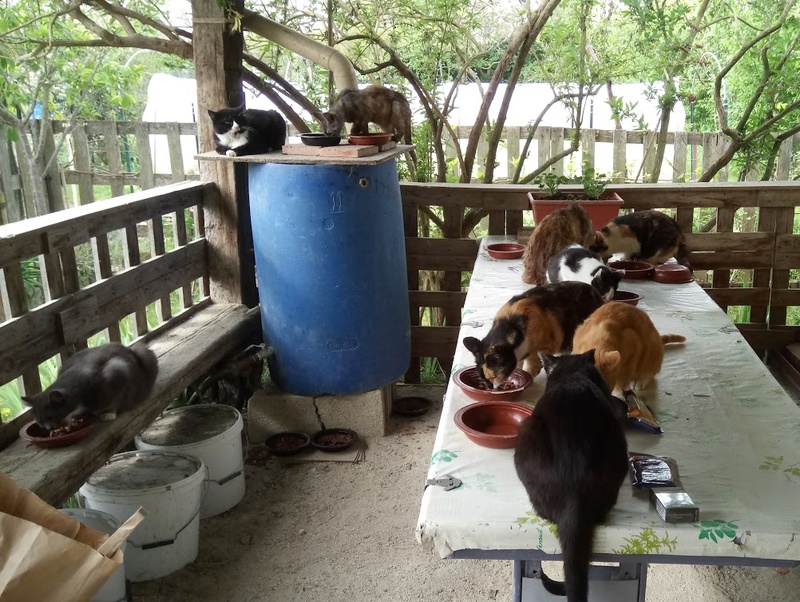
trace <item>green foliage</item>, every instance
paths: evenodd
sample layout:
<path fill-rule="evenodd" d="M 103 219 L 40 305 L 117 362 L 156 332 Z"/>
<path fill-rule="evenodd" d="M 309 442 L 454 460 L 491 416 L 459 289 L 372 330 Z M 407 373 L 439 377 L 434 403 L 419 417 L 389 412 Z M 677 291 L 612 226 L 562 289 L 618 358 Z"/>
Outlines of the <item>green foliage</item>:
<path fill-rule="evenodd" d="M 611 181 L 605 174 L 597 173 L 593 167 L 584 166 L 582 175 L 576 178 L 576 182 L 581 184 L 585 192 L 589 199 L 598 200 Z"/>
<path fill-rule="evenodd" d="M 551 197 L 554 198 L 558 197 L 560 193 L 560 186 L 568 182 L 570 180 L 563 175 L 559 175 L 553 172 L 543 172 L 534 178 L 534 182 L 545 192 Z"/>

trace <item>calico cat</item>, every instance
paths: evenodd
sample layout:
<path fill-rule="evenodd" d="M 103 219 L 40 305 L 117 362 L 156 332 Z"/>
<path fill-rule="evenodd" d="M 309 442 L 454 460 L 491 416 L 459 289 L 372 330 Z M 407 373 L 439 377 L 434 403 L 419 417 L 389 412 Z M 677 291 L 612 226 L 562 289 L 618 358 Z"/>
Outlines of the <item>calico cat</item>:
<path fill-rule="evenodd" d="M 566 207 L 558 209 L 545 217 L 534 229 L 523 256 L 523 273 L 522 280 L 528 284 L 539 285 L 546 283 L 546 271 L 548 260 L 559 251 L 570 244 L 577 244 L 587 247 L 595 241 L 596 237 L 588 214 L 585 209 L 576 203 L 571 203 Z"/>
<path fill-rule="evenodd" d="M 625 259 L 638 260 L 656 264 L 661 264 L 673 257 L 682 265 L 688 265 L 688 253 L 681 228 L 676 220 L 658 210 L 644 210 L 617 217 L 599 231 L 596 242 L 588 247 L 597 253 L 605 260 L 618 253 L 622 253 Z"/>
<path fill-rule="evenodd" d="M 143 345 L 137 344 L 127 347 L 118 343 L 111 343 L 101 346 L 82 350 L 64 362 L 56 380 L 44 391 L 32 397 L 23 397 L 24 401 L 32 405 L 35 419 L 40 426 L 48 430 L 54 430 L 65 424 L 68 419 L 86 413 L 96 414 L 103 420 L 113 420 L 118 412 L 129 410 L 145 400 L 151 393 L 158 371 L 158 362 L 155 354 Z"/>
<path fill-rule="evenodd" d="M 549 260 L 547 266 L 547 278 L 549 282 L 572 281 L 584 282 L 595 287 L 605 300 L 612 300 L 625 272 L 608 266 L 600 259 L 599 255 L 577 244 L 573 244 L 560 251 Z"/>
<path fill-rule="evenodd" d="M 562 551 L 565 579 L 563 583 L 554 581 L 542 572 L 542 584 L 551 594 L 565 596 L 569 602 L 586 602 L 588 598 L 588 575 L 595 527 L 604 523 L 610 511 L 616 504 L 620 488 L 627 475 L 627 444 L 624 432 L 622 406 L 611 397 L 607 386 L 594 364 L 594 351 L 577 355 L 554 356 L 543 355 L 542 359 L 547 375 L 545 391 L 535 406 L 533 412 L 520 426 L 514 457 L 516 471 L 538 516 L 555 524 Z"/>
<path fill-rule="evenodd" d="M 462 339 L 465 346 L 475 357 L 478 374 L 489 387 L 498 387 L 506 381 L 518 365 L 523 361 L 524 369 L 534 378 L 542 368 L 538 352 L 556 353 L 569 350 L 572 345 L 573 336 L 578 325 L 604 303 L 603 298 L 592 286 L 579 282 L 560 282 L 536 287 L 512 298 L 501 307 L 494 318 L 490 331 L 481 341 L 473 336 Z"/>
<path fill-rule="evenodd" d="M 647 314 L 639 308 L 624 303 L 612 301 L 606 304 L 591 315 L 576 330 L 573 342 L 573 353 L 581 353 L 594 348 L 598 358 L 598 368 L 615 395 L 622 398 L 627 391 L 646 388 L 661 369 L 665 344 L 685 342 L 686 338 L 676 334 L 660 335 Z M 603 364 L 602 354 L 611 351 L 618 351 L 622 359 L 617 369 L 612 371 Z"/>
<path fill-rule="evenodd" d="M 264 153 L 281 149 L 285 143 L 287 127 L 284 119 L 276 110 L 245 109 L 241 106 L 236 108 L 227 108 L 217 111 L 207 110 L 213 124 L 217 152 L 232 157 Z"/>
<path fill-rule="evenodd" d="M 412 144 L 411 129 L 411 109 L 408 101 L 402 93 L 380 86 L 369 86 L 363 89 L 357 90 L 349 89 L 343 90 L 327 112 L 323 113 L 323 131 L 329 135 L 339 135 L 346 121 L 353 123 L 350 134 L 369 134 L 369 122 L 375 123 L 383 131 L 392 134 L 392 139 L 396 142 L 403 141 L 407 144 Z"/>

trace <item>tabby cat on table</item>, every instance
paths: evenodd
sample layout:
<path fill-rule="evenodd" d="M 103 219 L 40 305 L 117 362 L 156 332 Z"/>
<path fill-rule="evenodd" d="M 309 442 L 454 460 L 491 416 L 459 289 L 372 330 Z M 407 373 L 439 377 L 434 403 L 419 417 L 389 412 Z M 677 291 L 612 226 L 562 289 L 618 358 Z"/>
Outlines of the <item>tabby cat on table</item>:
<path fill-rule="evenodd" d="M 588 602 L 588 575 L 595 527 L 604 523 L 617 501 L 619 490 L 627 475 L 627 444 L 623 426 L 624 414 L 621 404 L 613 399 L 606 383 L 595 366 L 595 351 L 577 355 L 554 356 L 543 354 L 542 359 L 547 375 L 546 389 L 531 414 L 520 426 L 514 457 L 516 471 L 538 516 L 556 525 L 563 557 L 565 582 L 556 582 L 542 572 L 541 581 L 547 591 L 555 595 L 567 596 L 568 602 Z M 609 365 L 620 365 L 620 354 L 612 351 Z"/>
<path fill-rule="evenodd" d="M 132 409 L 146 400 L 150 395 L 158 373 L 158 363 L 156 355 L 143 344 L 139 343 L 127 347 L 117 342 L 82 350 L 64 362 L 55 381 L 44 391 L 34 396 L 21 398 L 32 407 L 35 419 L 40 426 L 48 430 L 54 430 L 67 423 L 70 419 L 87 413 L 96 415 L 103 421 L 113 420 L 117 413 Z"/>
<path fill-rule="evenodd" d="M 679 264 L 688 265 L 688 253 L 681 228 L 676 220 L 662 212 L 655 210 L 644 210 L 619 216 L 610 222 L 599 231 L 593 244 L 589 245 L 590 250 L 595 251 L 606 261 L 613 255 L 622 254 L 623 259 L 637 260 L 655 264 L 664 263 L 674 256 Z"/>
<path fill-rule="evenodd" d="M 466 348 L 474 355 L 479 377 L 491 388 L 496 388 L 505 383 L 520 363 L 531 376 L 535 377 L 542 369 L 539 352 L 556 353 L 571 350 L 576 327 L 605 302 L 599 292 L 589 284 L 571 281 L 541 285 L 515 296 L 503 305 L 496 314 L 489 332 L 482 340 L 472 337 L 466 337 L 462 340 Z"/>
<path fill-rule="evenodd" d="M 566 207 L 558 209 L 548 215 L 535 227 L 526 247 L 523 257 L 523 271 L 522 280 L 528 284 L 539 285 L 544 284 L 547 280 L 547 266 L 550 258 L 564 248 L 572 244 L 576 244 L 585 247 L 596 242 L 596 234 L 593 229 L 589 216 L 585 209 L 576 203 L 571 203 Z"/>
<path fill-rule="evenodd" d="M 602 306 L 589 316 L 576 330 L 573 342 L 573 352 L 578 354 L 594 349 L 598 368 L 615 395 L 623 400 L 630 391 L 645 389 L 660 371 L 662 366 L 665 345 L 672 343 L 682 343 L 687 340 L 684 336 L 676 334 L 660 335 L 647 313 L 636 307 L 623 303 L 613 301 Z M 617 352 L 621 358 L 618 366 L 608 367 L 606 358 L 609 352 Z"/>
<path fill-rule="evenodd" d="M 284 118 L 275 110 L 244 109 L 243 105 L 235 108 L 225 108 L 218 111 L 207 110 L 213 124 L 217 152 L 232 157 L 265 153 L 281 149 L 285 143 L 287 127 Z"/>

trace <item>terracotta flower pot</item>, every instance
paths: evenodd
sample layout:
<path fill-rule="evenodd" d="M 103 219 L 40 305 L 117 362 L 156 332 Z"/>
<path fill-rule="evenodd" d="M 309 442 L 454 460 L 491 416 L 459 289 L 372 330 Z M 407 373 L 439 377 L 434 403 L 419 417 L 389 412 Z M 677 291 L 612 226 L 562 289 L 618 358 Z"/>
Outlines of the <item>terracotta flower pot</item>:
<path fill-rule="evenodd" d="M 535 224 L 539 224 L 542 219 L 554 211 L 567 205 L 572 202 L 576 202 L 586 210 L 590 217 L 594 229 L 598 230 L 618 216 L 619 210 L 623 203 L 623 199 L 615 192 L 607 191 L 602 194 L 598 200 L 588 199 L 584 193 L 564 193 L 564 198 L 553 198 L 544 192 L 528 192 L 529 200 L 533 211 Z"/>

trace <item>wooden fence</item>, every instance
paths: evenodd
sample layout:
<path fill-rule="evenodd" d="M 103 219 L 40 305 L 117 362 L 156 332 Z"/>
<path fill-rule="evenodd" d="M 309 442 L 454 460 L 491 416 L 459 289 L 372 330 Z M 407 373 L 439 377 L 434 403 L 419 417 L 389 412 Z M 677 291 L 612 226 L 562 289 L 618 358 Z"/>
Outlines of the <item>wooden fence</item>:
<path fill-rule="evenodd" d="M 197 149 L 197 123 L 158 123 L 111 121 L 91 121 L 65 132 L 66 124 L 54 121 L 51 133 L 47 133 L 46 147 L 54 153 L 62 136 L 66 134 L 67 139 L 59 155 L 59 164 L 47 172 L 49 199 L 36 205 L 21 176 L 19 161 L 24 160 L 22 153 L 15 151 L 11 143 L 4 143 L 0 149 L 0 223 L 12 222 L 37 214 L 37 207 L 48 212 L 156 186 L 197 178 L 197 166 L 193 156 Z M 587 162 L 601 172 L 612 174 L 615 182 L 643 181 L 644 175 L 653 173 L 655 132 L 586 129 L 581 132 L 581 147 L 576 155 L 556 163 L 553 168 L 556 173 L 581 171 L 577 166 Z M 720 133 L 694 132 L 674 132 L 668 134 L 668 142 L 660 180 L 668 182 L 693 181 L 725 148 L 725 136 Z M 569 128 L 540 127 L 536 131 L 523 166 L 523 174 L 528 173 L 565 147 L 572 132 Z M 498 155 L 497 181 L 502 183 L 512 173 L 529 131 L 529 127 L 506 127 Z M 788 180 L 793 172 L 792 151 L 800 142 L 799 134 L 783 142 L 777 166 L 777 180 Z M 479 145 L 474 176 L 481 171 L 486 159 L 486 141 Z M 458 127 L 456 131 L 463 148 L 471 132 L 472 127 Z M 728 180 L 728 169 L 723 169 L 716 180 Z M 753 172 L 748 179 L 759 179 L 759 174 Z M 0 127 L 0 140 L 5 140 L 4 132 Z M 290 126 L 289 136 L 298 134 Z M 455 155 L 451 147 L 448 155 Z"/>

